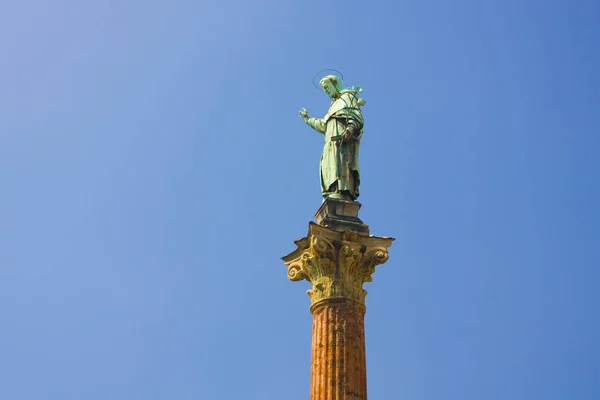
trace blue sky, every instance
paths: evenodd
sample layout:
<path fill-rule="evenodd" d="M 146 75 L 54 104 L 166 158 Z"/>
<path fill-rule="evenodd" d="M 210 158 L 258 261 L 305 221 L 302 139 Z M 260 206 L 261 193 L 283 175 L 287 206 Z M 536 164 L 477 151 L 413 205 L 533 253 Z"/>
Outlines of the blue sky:
<path fill-rule="evenodd" d="M 361 148 L 361 216 L 375 235 L 396 237 L 389 262 L 379 268 L 368 288 L 366 324 L 369 395 L 371 399 L 583 400 L 600 398 L 600 293 L 600 180 L 598 156 L 600 148 L 600 5 L 591 1 L 409 1 L 387 2 L 181 1 L 21 1 L 0 4 L 0 398 L 14 400 L 308 399 L 311 327 L 307 283 L 288 282 L 281 257 L 293 250 L 320 203 L 318 165 L 323 138 L 304 124 L 296 112 L 303 106 L 315 117 L 325 114 L 329 99 L 310 84 L 313 74 L 324 67 L 342 70 L 346 84 L 363 86 L 365 130 Z"/>

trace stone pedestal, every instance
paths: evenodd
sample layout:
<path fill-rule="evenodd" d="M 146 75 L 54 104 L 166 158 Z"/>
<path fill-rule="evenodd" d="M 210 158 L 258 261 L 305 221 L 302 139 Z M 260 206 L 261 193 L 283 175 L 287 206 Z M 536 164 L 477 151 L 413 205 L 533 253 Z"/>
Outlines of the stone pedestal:
<path fill-rule="evenodd" d="M 361 203 L 354 201 L 329 197 L 325 199 L 321 206 L 315 214 L 317 222 L 321 225 L 344 231 L 348 230 L 362 233 L 369 234 L 369 227 L 358 218 L 358 212 L 361 207 Z"/>
<path fill-rule="evenodd" d="M 309 223 L 308 236 L 296 241 L 297 249 L 282 259 L 288 267 L 288 278 L 294 281 L 306 280 L 312 283 L 312 288 L 307 292 L 311 300 L 310 310 L 313 316 L 312 362 L 310 400 L 367 400 L 364 322 L 366 292 L 363 288 L 363 283 L 370 282 L 376 266 L 388 260 L 388 250 L 394 239 L 369 235 L 368 226 L 358 219 L 359 203 L 340 199 L 326 199 L 316 215 L 319 224 Z"/>

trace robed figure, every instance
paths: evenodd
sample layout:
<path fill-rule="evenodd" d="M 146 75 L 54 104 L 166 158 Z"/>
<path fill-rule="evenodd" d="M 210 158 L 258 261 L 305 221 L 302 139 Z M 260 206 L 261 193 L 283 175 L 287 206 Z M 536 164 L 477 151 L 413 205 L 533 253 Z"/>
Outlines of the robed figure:
<path fill-rule="evenodd" d="M 359 95 L 360 87 L 342 88 L 340 79 L 334 75 L 328 75 L 320 81 L 320 85 L 332 100 L 331 104 L 327 113 L 323 118 L 311 118 L 305 109 L 300 109 L 300 114 L 307 124 L 320 133 L 324 134 L 324 146 L 320 164 L 320 178 L 323 198 L 333 197 L 351 200 L 355 200 L 359 195 L 360 176 L 359 163 L 359 146 L 363 131 L 364 121 L 360 107 L 366 103 Z"/>

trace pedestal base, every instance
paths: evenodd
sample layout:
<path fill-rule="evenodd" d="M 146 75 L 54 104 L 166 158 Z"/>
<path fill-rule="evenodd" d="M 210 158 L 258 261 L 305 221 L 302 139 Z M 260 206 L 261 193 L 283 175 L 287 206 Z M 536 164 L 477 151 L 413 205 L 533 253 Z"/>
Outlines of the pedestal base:
<path fill-rule="evenodd" d="M 354 201 L 336 198 L 328 197 L 324 201 L 318 210 L 315 214 L 316 219 L 319 225 L 325 226 L 340 231 L 352 231 L 365 234 L 369 234 L 369 227 L 358 218 L 358 212 L 361 206 L 361 203 Z"/>

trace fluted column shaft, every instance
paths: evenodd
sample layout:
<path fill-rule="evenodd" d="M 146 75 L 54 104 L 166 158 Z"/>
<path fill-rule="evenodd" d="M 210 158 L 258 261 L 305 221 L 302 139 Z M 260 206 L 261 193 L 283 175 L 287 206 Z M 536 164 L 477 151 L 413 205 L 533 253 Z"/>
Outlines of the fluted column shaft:
<path fill-rule="evenodd" d="M 342 300 L 322 303 L 313 310 L 312 362 L 310 400 L 367 400 L 366 366 L 364 324 L 364 309 L 354 302 Z"/>

